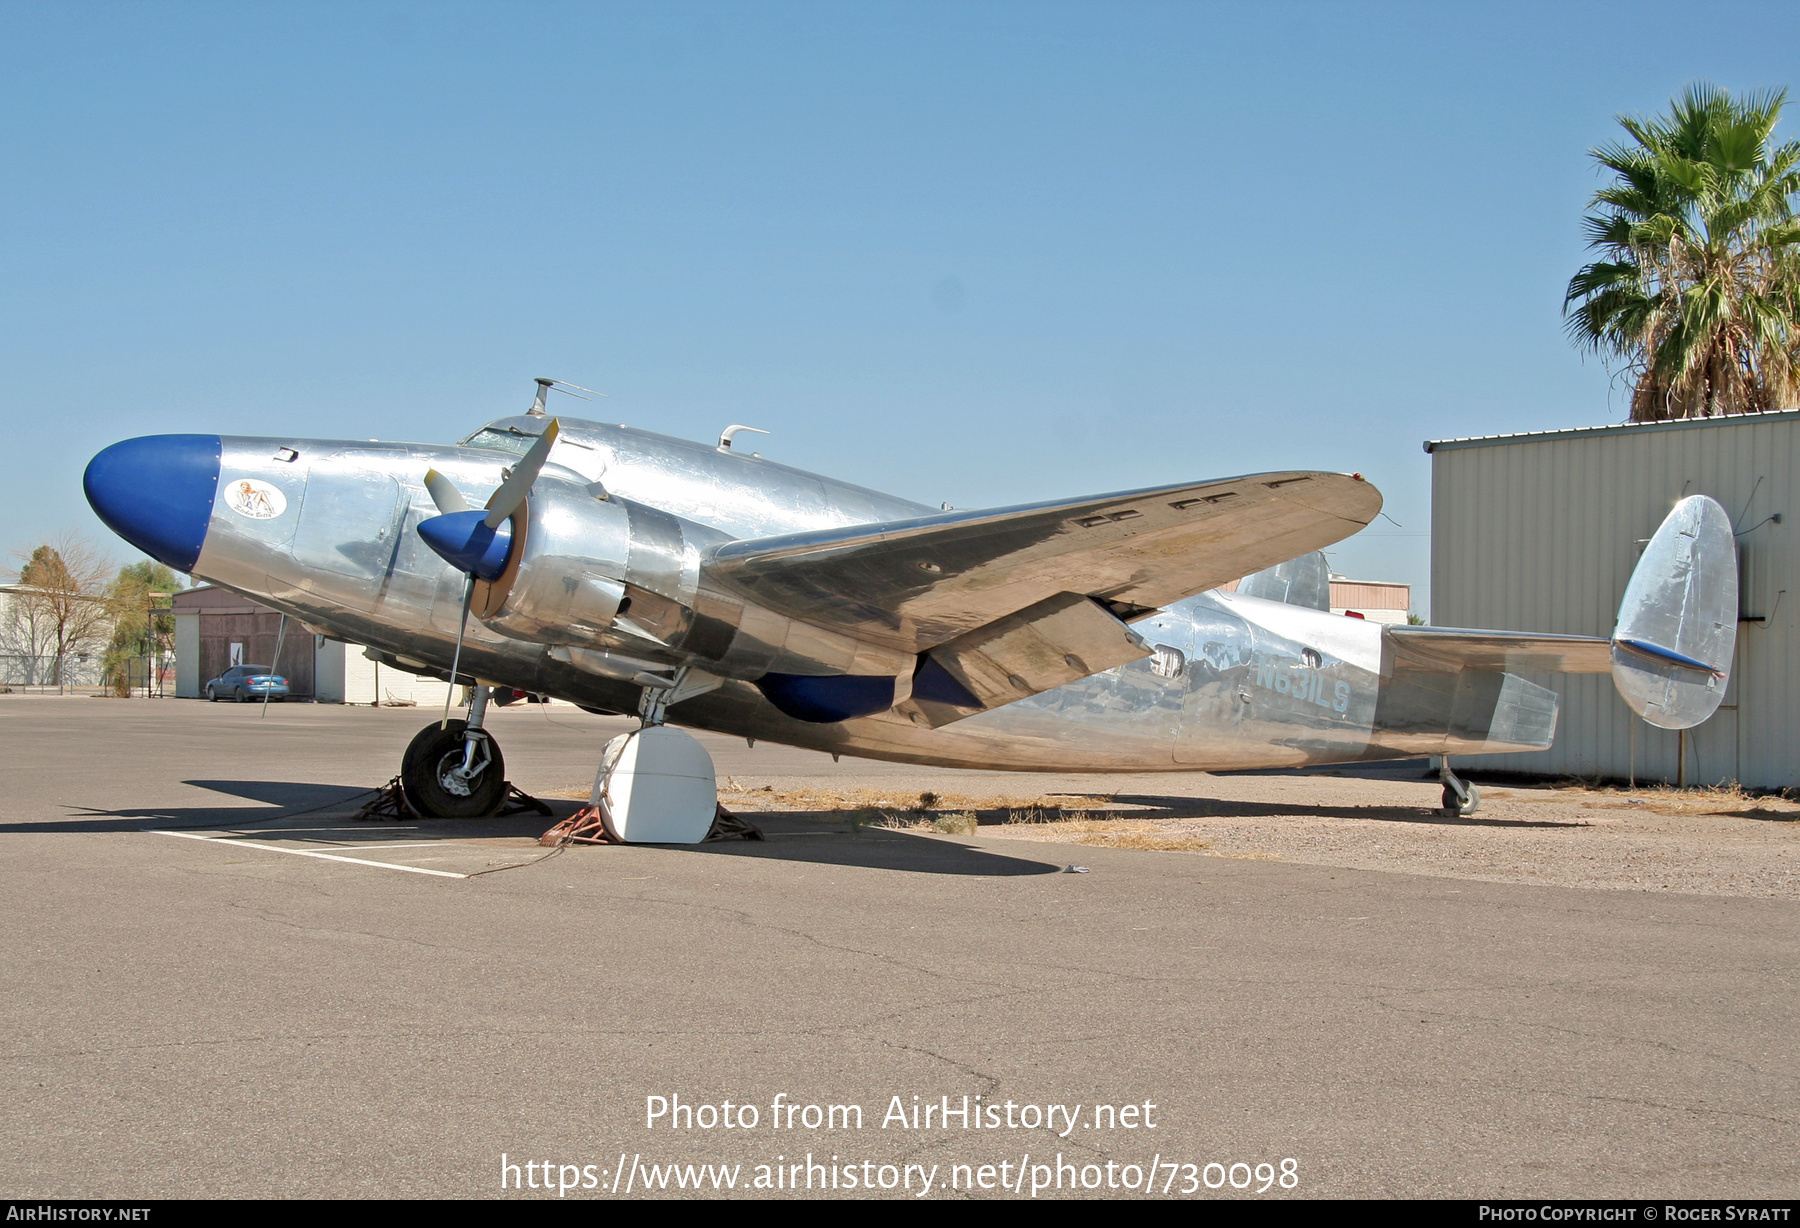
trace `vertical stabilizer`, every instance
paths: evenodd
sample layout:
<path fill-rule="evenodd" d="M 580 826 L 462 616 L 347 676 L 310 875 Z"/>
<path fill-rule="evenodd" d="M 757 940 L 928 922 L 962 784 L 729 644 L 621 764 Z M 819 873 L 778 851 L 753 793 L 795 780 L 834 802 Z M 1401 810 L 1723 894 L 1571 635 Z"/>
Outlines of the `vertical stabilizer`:
<path fill-rule="evenodd" d="M 1324 552 L 1315 551 L 1258 572 L 1241 580 L 1236 591 L 1240 595 L 1254 597 L 1327 612 L 1331 608 L 1329 567 Z"/>
<path fill-rule="evenodd" d="M 1630 579 L 1620 607 L 1611 649 L 1614 685 L 1628 706 L 1650 723 L 1668 729 L 1686 729 L 1709 719 L 1723 699 L 1735 648 L 1738 600 L 1736 544 L 1729 516 L 1714 499 L 1697 495 L 1680 500 L 1651 538 Z"/>

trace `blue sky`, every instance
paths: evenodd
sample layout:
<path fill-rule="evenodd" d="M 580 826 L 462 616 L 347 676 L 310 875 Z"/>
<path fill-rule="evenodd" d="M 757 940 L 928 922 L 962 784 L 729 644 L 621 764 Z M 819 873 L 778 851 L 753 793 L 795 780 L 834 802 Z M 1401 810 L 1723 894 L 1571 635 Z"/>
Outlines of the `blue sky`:
<path fill-rule="evenodd" d="M 1385 492 L 1392 518 L 1331 552 L 1337 571 L 1426 584 L 1430 471 L 1421 440 L 1621 421 L 1625 399 L 1562 335 L 1562 287 L 1585 258 L 1578 223 L 1597 180 L 1586 149 L 1615 136 L 1615 113 L 1657 111 L 1690 80 L 1741 90 L 1789 84 L 1800 9 L 1785 6 L 1112 4 L 13 4 L 0 9 L 0 312 L 0 398 L 13 457 L 0 491 L 7 552 L 71 529 L 130 559 L 81 499 L 80 472 L 95 450 L 128 435 L 188 431 L 445 441 L 529 403 L 531 376 L 549 375 L 610 392 L 594 416 L 709 441 L 729 421 L 768 427 L 765 455 L 933 503 L 980 506 L 1285 467 L 1362 471 Z"/>

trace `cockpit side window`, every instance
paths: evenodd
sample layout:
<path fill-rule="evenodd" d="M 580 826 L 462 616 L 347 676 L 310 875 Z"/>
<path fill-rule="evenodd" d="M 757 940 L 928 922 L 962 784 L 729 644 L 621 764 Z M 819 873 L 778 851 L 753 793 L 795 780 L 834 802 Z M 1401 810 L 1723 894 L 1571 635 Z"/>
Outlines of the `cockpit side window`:
<path fill-rule="evenodd" d="M 536 436 L 508 429 L 484 427 L 460 441 L 458 446 L 487 449 L 505 452 L 514 455 L 523 455 L 536 441 Z"/>

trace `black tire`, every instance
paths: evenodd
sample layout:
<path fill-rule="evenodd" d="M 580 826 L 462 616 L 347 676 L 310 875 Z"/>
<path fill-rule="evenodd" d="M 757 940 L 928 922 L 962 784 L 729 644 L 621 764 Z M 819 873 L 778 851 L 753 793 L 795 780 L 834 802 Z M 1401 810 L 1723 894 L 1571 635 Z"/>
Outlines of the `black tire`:
<path fill-rule="evenodd" d="M 1480 792 L 1478 786 L 1471 784 L 1465 784 L 1468 792 L 1466 801 L 1460 799 L 1454 789 L 1448 785 L 1444 786 L 1441 802 L 1441 807 L 1445 813 L 1466 817 L 1476 812 L 1480 804 Z"/>
<path fill-rule="evenodd" d="M 444 786 L 442 775 L 450 768 L 460 764 L 464 748 L 465 721 L 452 720 L 443 729 L 435 722 L 416 734 L 404 754 L 401 771 L 402 790 L 409 807 L 422 816 L 444 818 L 484 817 L 497 811 L 504 800 L 506 783 L 503 757 L 497 742 L 490 735 L 487 739 L 489 763 L 475 779 L 465 797 Z"/>
<path fill-rule="evenodd" d="M 205 689 L 205 697 L 210 702 L 217 702 L 218 698 L 213 687 L 209 684 Z"/>

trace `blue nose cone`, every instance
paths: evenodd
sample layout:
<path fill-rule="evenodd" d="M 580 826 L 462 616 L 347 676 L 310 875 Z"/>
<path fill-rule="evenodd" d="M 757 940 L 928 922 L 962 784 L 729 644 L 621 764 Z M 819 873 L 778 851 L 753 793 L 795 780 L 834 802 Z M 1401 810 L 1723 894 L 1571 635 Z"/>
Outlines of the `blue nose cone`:
<path fill-rule="evenodd" d="M 145 553 L 179 571 L 191 573 L 199 557 L 214 504 L 221 464 L 221 438 L 209 435 L 164 435 L 129 439 L 105 449 L 91 460 L 84 475 L 84 491 L 95 512 L 108 527 Z"/>

